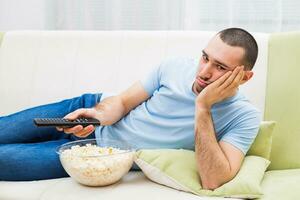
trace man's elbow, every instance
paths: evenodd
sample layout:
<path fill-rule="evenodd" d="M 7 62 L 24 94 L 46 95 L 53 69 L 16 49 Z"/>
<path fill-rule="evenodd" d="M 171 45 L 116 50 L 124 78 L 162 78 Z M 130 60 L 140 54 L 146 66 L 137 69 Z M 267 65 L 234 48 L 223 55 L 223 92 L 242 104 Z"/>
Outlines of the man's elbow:
<path fill-rule="evenodd" d="M 234 177 L 234 175 L 229 175 L 229 173 L 226 177 L 226 175 L 221 177 L 210 177 L 207 179 L 201 177 L 202 186 L 203 189 L 213 190 L 232 180 Z"/>
<path fill-rule="evenodd" d="M 213 190 L 221 186 L 222 184 L 215 181 L 208 181 L 206 182 L 202 182 L 202 188 L 208 190 Z"/>

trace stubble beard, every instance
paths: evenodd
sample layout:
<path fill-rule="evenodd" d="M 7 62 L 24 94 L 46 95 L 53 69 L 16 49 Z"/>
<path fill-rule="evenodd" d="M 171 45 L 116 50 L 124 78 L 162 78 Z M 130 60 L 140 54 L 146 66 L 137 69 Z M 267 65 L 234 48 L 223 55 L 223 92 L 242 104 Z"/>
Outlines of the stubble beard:
<path fill-rule="evenodd" d="M 203 88 L 196 83 L 196 80 L 193 84 L 192 88 L 193 92 L 197 95 L 201 93 L 204 88 Z"/>

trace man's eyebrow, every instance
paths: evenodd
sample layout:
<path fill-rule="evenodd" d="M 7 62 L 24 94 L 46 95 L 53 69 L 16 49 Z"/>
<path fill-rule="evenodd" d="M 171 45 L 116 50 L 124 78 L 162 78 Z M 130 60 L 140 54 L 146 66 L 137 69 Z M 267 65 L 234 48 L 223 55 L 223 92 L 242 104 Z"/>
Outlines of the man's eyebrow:
<path fill-rule="evenodd" d="M 207 55 L 207 54 L 203 49 L 202 52 L 206 57 Z"/>
<path fill-rule="evenodd" d="M 220 65 L 221 65 L 226 68 L 229 69 L 230 69 L 227 65 L 219 61 L 214 59 L 214 63 L 215 62 Z M 207 56 L 208 58 L 209 56 L 203 49 L 202 51 L 203 55 Z"/>

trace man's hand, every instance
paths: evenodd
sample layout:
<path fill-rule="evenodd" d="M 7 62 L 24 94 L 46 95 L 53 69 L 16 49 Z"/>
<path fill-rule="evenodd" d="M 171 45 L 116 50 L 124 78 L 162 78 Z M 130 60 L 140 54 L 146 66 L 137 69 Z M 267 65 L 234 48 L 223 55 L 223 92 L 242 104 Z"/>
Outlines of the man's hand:
<path fill-rule="evenodd" d="M 89 125 L 85 127 L 82 126 L 82 125 L 79 125 L 69 128 L 56 127 L 58 131 L 63 131 L 68 134 L 73 134 L 78 137 L 86 137 L 92 133 L 95 129 L 96 128 L 92 125 Z M 90 108 L 86 109 L 82 108 L 70 113 L 63 118 L 70 120 L 74 120 L 81 117 L 88 118 L 94 118 L 100 120 L 98 115 L 99 115 L 98 111 L 94 108 Z"/>
<path fill-rule="evenodd" d="M 229 71 L 222 76 L 214 82 L 209 85 L 200 92 L 196 99 L 196 104 L 199 106 L 203 106 L 208 109 L 210 109 L 212 105 L 225 99 L 228 97 L 233 96 L 236 92 L 244 76 L 244 66 L 239 66 L 234 69 L 234 71 Z"/>

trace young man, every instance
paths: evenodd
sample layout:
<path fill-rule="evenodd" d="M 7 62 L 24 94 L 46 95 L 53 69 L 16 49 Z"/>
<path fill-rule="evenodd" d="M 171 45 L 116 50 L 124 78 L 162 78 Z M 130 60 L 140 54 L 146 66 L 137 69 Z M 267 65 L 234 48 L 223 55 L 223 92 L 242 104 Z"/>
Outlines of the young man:
<path fill-rule="evenodd" d="M 195 150 L 199 174 L 203 187 L 207 189 L 214 189 L 227 182 L 233 178 L 239 170 L 244 157 L 257 134 L 260 122 L 260 112 L 252 106 L 238 90 L 238 86 L 248 81 L 253 75 L 252 69 L 257 59 L 258 48 L 255 40 L 247 31 L 236 28 L 232 28 L 221 31 L 212 38 L 204 50 L 198 64 L 192 59 L 171 59 L 164 62 L 149 75 L 147 79 L 135 83 L 127 90 L 116 96 L 107 97 L 106 94 L 90 94 L 56 103 L 33 108 L 0 118 L 0 180 L 33 180 L 62 177 L 67 175 L 61 166 L 55 151 L 58 146 L 68 141 L 83 138 L 92 138 L 125 140 L 137 148 L 181 148 Z M 64 117 L 70 119 L 75 119 L 79 117 L 89 117 L 99 119 L 102 125 L 96 129 L 91 125 L 86 127 L 78 126 L 63 129 L 35 128 L 31 120 L 36 117 Z"/>

